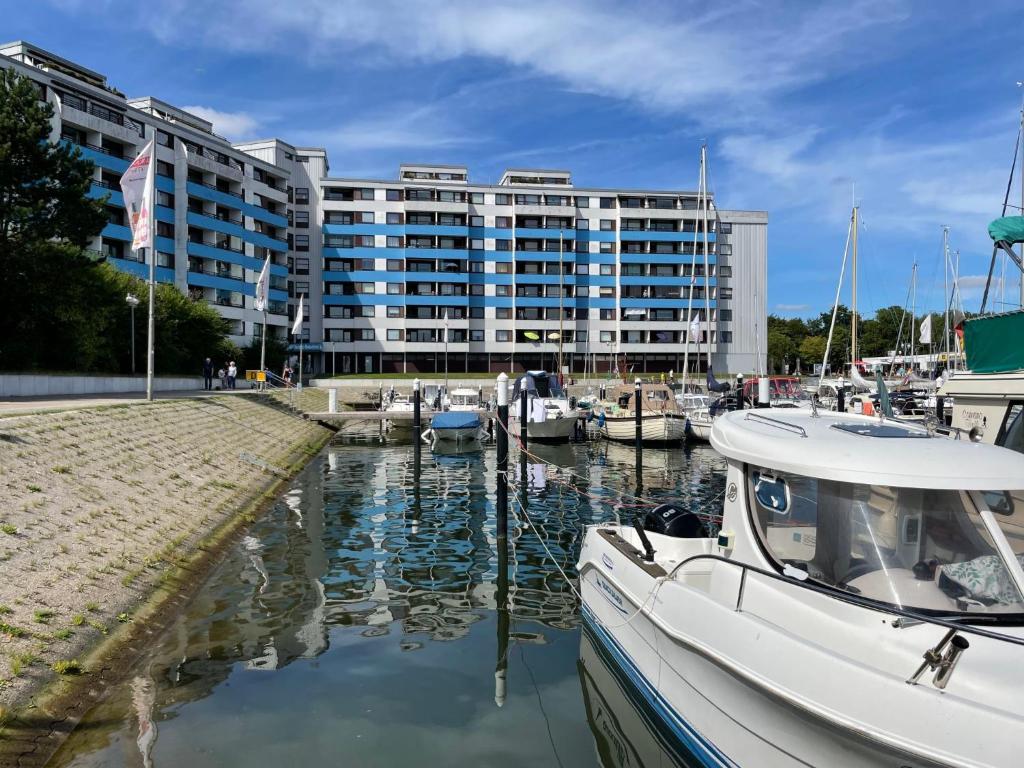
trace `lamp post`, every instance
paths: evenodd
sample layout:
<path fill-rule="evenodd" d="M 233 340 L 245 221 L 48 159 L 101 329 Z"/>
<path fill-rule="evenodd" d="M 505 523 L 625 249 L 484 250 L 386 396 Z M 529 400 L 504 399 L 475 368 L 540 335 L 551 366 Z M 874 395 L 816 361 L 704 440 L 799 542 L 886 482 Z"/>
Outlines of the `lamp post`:
<path fill-rule="evenodd" d="M 129 293 L 125 297 L 126 302 L 130 308 L 131 316 L 130 332 L 131 342 L 131 371 L 133 375 L 136 373 L 136 368 L 134 318 L 134 313 L 136 308 L 140 302 L 137 297 Z"/>

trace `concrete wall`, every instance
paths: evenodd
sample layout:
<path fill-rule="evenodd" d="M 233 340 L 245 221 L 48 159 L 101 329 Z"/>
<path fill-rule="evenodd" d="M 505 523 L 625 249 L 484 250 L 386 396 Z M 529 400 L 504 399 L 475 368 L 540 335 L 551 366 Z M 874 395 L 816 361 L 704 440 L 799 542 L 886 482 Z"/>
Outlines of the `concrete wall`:
<path fill-rule="evenodd" d="M 96 376 L 16 374 L 0 374 L 0 397 L 32 397 L 57 395 L 101 394 L 135 392 L 144 393 L 146 389 L 146 376 Z M 203 385 L 202 377 L 159 377 L 154 379 L 154 391 L 167 391 L 201 389 Z"/>

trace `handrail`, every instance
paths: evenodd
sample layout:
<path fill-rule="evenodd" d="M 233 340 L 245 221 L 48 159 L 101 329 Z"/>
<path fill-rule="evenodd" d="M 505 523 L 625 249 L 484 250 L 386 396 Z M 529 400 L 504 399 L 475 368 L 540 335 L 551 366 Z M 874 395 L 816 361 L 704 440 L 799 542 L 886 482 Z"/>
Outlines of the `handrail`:
<path fill-rule="evenodd" d="M 973 625 L 881 603 L 813 581 L 803 581 L 755 566 L 710 553 L 690 556 L 676 564 L 666 578 L 671 578 L 685 566 L 697 560 L 715 560 L 779 581 L 795 586 L 860 607 L 879 611 L 918 622 L 930 624 L 1012 644 L 1024 646 L 1024 639 L 980 628 Z M 740 609 L 739 601 L 736 610 Z"/>
<path fill-rule="evenodd" d="M 804 427 L 760 414 L 755 411 L 747 412 L 744 420 L 756 419 L 767 423 L 771 426 L 798 434 L 802 437 L 807 438 L 808 436 Z"/>

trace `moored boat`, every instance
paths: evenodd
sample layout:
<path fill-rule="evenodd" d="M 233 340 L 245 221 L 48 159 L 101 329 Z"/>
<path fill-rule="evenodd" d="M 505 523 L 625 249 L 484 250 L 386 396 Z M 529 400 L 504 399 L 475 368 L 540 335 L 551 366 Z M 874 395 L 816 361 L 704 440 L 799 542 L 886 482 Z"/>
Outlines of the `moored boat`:
<path fill-rule="evenodd" d="M 438 440 L 460 442 L 478 439 L 482 431 L 482 424 L 479 414 L 475 412 L 459 411 L 447 411 L 434 414 L 431 420 L 430 430 L 427 434 Z"/>
<path fill-rule="evenodd" d="M 983 766 L 1001 768 L 1020 765 L 1019 744 L 1024 728 L 1018 693 L 1024 683 L 1024 569 L 1024 457 L 999 447 L 943 438 L 915 425 L 848 414 L 791 409 L 731 412 L 715 418 L 711 444 L 729 463 L 721 530 L 692 512 L 663 505 L 632 525 L 604 524 L 588 527 L 578 565 L 584 617 L 595 635 L 648 695 L 661 723 L 706 765 L 779 766 Z"/>
<path fill-rule="evenodd" d="M 640 396 L 641 438 L 642 443 L 670 443 L 682 441 L 686 435 L 686 416 L 675 400 L 674 394 L 666 385 L 657 383 L 642 383 Z M 634 442 L 636 433 L 636 386 L 622 385 L 609 392 L 610 399 L 598 405 L 598 422 L 601 426 L 601 433 L 606 439 L 625 442 Z"/>
<path fill-rule="evenodd" d="M 579 412 L 573 407 L 555 375 L 542 371 L 529 371 L 515 381 L 510 407 L 509 430 L 511 434 L 518 436 L 521 428 L 520 419 L 522 399 L 527 401 L 527 438 L 541 442 L 564 443 L 572 439 L 576 432 Z"/>

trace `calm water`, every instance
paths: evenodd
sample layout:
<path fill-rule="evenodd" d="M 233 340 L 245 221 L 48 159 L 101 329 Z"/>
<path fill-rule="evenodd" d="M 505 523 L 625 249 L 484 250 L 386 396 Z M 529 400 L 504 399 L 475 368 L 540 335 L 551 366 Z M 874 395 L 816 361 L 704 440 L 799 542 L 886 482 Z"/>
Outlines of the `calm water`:
<path fill-rule="evenodd" d="M 411 445 L 351 440 L 332 444 L 299 475 L 271 510 L 232 551 L 188 607 L 114 696 L 90 713 L 53 761 L 58 766 L 434 766 L 592 766 L 667 764 L 651 738 L 633 724 L 642 722 L 580 630 L 576 596 L 546 552 L 573 578 L 584 525 L 635 514 L 634 461 L 632 448 L 602 443 L 532 449 L 561 469 L 531 463 L 527 471 L 526 505 L 537 532 L 520 517 L 509 517 L 508 581 L 499 580 L 499 555 L 495 533 L 495 450 L 443 456 L 424 449 L 417 483 Z M 708 447 L 645 451 L 644 496 L 709 508 L 724 489 L 724 461 Z M 495 672 L 504 668 L 504 695 Z"/>

